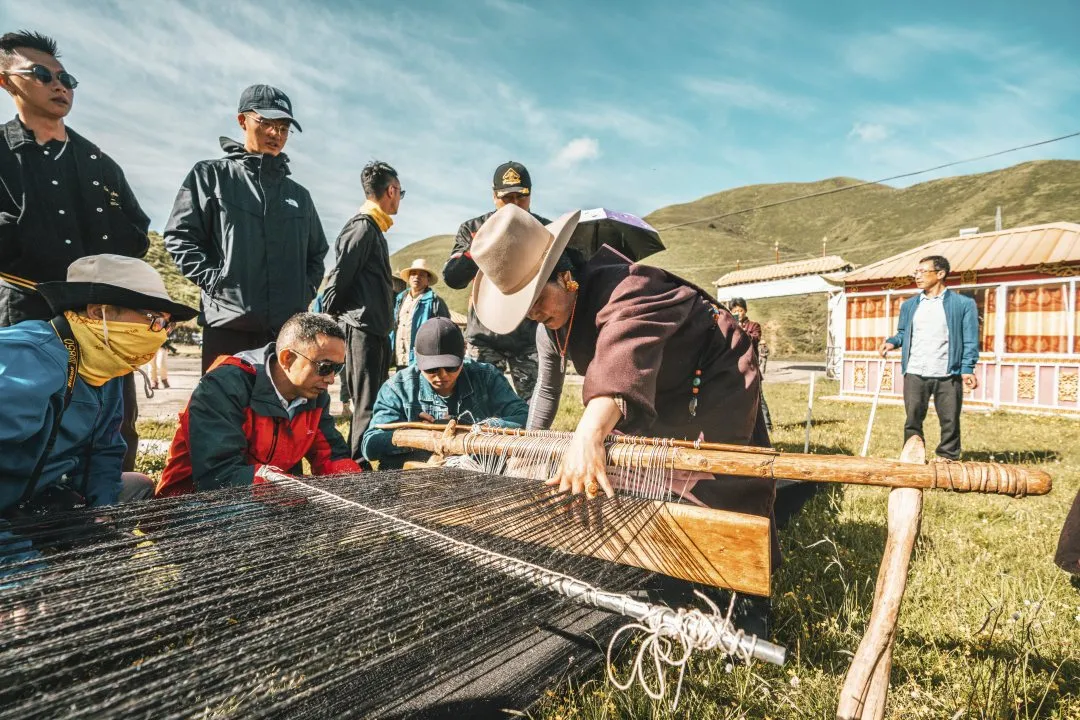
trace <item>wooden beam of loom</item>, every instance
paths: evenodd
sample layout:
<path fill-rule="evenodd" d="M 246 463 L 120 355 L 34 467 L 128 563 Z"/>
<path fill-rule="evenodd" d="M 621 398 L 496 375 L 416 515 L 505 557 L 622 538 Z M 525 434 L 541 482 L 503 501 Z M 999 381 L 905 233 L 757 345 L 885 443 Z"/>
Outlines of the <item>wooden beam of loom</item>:
<path fill-rule="evenodd" d="M 1051 476 L 1036 468 L 985 462 L 937 462 L 925 466 L 884 459 L 834 455 L 780 453 L 771 449 L 612 435 L 608 440 L 608 462 L 615 466 L 644 468 L 657 466 L 729 476 L 760 477 L 791 480 L 930 489 L 1009 495 L 1016 497 L 1047 494 L 1052 488 Z M 418 423 L 400 423 L 378 427 L 394 430 L 393 441 L 396 446 L 426 450 L 440 454 L 462 455 L 481 450 L 483 454 L 513 455 L 515 437 L 539 437 L 522 430 L 485 427 L 482 434 L 471 435 L 469 426 L 459 426 L 448 435 L 443 426 Z"/>
<path fill-rule="evenodd" d="M 627 522 L 605 522 L 605 509 L 612 506 L 610 502 L 602 501 L 598 503 L 584 503 L 575 510 L 544 513 L 523 520 L 516 507 L 452 509 L 428 515 L 424 518 L 440 524 L 477 526 L 496 536 L 528 541 L 568 552 L 641 568 L 693 582 L 760 596 L 770 595 L 770 522 L 768 518 L 683 504 L 652 501 L 653 508 L 644 508 Z M 581 547 L 581 531 L 586 515 L 590 526 L 608 529 L 598 534 L 602 539 L 590 547 Z M 551 528 L 550 534 L 536 532 L 540 527 Z M 513 516 L 513 522 L 499 523 L 498 520 Z M 572 532 L 559 532 L 567 526 Z"/>

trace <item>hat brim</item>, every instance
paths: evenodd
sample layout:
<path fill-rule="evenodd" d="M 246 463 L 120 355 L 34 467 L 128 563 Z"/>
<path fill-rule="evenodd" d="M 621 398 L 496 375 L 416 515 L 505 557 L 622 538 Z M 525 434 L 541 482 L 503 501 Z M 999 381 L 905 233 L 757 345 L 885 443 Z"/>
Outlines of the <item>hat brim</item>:
<path fill-rule="evenodd" d="M 142 309 L 159 312 L 168 312 L 173 322 L 181 322 L 195 318 L 198 314 L 198 310 L 163 298 L 147 295 L 117 286 L 101 283 L 55 281 L 37 284 L 37 289 L 55 313 L 59 314 L 69 310 L 82 310 L 89 304 L 104 304 L 133 309 Z"/>
<path fill-rule="evenodd" d="M 417 366 L 422 371 L 430 371 L 439 368 L 443 368 L 452 367 L 457 368 L 463 364 L 464 358 L 453 354 L 427 355 L 423 355 L 413 352 Z"/>
<path fill-rule="evenodd" d="M 407 283 L 409 279 L 409 274 L 413 271 L 419 271 L 426 272 L 430 278 L 429 285 L 433 286 L 439 283 L 439 276 L 434 272 L 426 268 L 416 268 L 411 267 L 401 270 L 398 276 Z"/>
<path fill-rule="evenodd" d="M 551 273 L 554 269 L 567 245 L 580 217 L 580 211 L 574 211 L 564 215 L 547 226 L 554 239 L 535 276 L 519 291 L 508 295 L 503 293 L 479 270 L 474 284 L 473 303 L 477 317 L 483 325 L 498 334 L 509 334 L 518 327 L 540 294 Z"/>
<path fill-rule="evenodd" d="M 300 124 L 292 117 L 290 113 L 274 108 L 253 108 L 252 111 L 265 118 L 274 120 L 283 119 L 288 119 L 291 123 L 298 131 L 303 132 Z"/>
<path fill-rule="evenodd" d="M 525 195 L 529 195 L 531 191 L 530 187 L 518 186 L 513 187 L 504 187 L 496 191 L 496 196 L 501 198 L 509 194 L 514 193 Z"/>

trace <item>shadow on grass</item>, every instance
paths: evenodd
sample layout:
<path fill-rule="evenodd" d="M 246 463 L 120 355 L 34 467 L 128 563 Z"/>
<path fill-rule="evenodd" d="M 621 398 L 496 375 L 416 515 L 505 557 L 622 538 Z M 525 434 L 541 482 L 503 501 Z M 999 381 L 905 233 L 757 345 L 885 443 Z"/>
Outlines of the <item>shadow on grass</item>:
<path fill-rule="evenodd" d="M 805 429 L 805 418 L 801 421 L 785 423 L 774 423 L 774 430 L 798 430 Z M 824 418 L 820 419 L 813 419 L 811 425 L 811 429 L 824 426 L 843 423 L 845 421 L 835 418 Z"/>
<path fill-rule="evenodd" d="M 1039 464 L 1060 461 L 1060 454 L 1057 450 L 1047 449 L 1039 450 L 1023 450 L 963 451 L 962 460 L 969 461 L 994 462 L 1016 464 Z"/>

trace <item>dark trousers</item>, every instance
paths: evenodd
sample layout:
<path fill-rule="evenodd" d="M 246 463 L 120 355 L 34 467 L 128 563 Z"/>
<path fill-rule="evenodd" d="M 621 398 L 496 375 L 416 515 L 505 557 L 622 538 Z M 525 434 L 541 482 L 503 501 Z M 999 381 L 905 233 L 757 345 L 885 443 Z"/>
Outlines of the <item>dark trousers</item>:
<path fill-rule="evenodd" d="M 122 472 L 130 472 L 134 470 L 138 451 L 139 436 L 136 426 L 138 415 L 138 385 L 136 381 L 137 373 L 133 372 L 124 377 L 122 393 L 123 403 L 123 416 L 121 428 L 121 435 L 128 446 L 122 464 Z M 137 376 L 140 382 L 142 380 L 141 376 Z"/>
<path fill-rule="evenodd" d="M 350 427 L 349 442 L 353 460 L 359 462 L 362 458 L 362 437 L 370 422 L 373 407 L 379 390 L 387 378 L 391 362 L 391 348 L 388 335 L 375 335 L 350 326 L 346 326 L 347 343 L 346 378 L 353 403 L 353 414 Z"/>
<path fill-rule="evenodd" d="M 276 332 L 253 331 L 241 331 L 224 328 L 204 327 L 202 339 L 202 373 L 206 372 L 217 358 L 222 355 L 230 356 L 242 351 L 263 347 L 276 339 Z"/>
<path fill-rule="evenodd" d="M 936 454 L 941 457 L 954 460 L 959 460 L 961 445 L 960 417 L 963 395 L 963 384 L 961 376 L 957 375 L 938 378 L 909 374 L 904 374 L 904 386 L 903 390 L 906 413 L 906 421 L 904 431 L 905 442 L 914 435 L 924 438 L 923 423 L 927 413 L 930 399 L 933 396 L 936 413 L 939 419 L 941 434 L 941 441 L 936 450 Z"/>

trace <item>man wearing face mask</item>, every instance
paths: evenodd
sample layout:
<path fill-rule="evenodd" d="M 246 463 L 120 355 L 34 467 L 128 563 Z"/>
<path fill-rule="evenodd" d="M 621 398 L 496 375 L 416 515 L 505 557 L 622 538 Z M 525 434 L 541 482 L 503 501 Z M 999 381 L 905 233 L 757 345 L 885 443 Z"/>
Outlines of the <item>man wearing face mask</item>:
<path fill-rule="evenodd" d="M 146 475 L 121 472 L 126 446 L 120 432 L 122 413 L 122 378 L 146 362 L 166 340 L 169 323 L 194 318 L 197 310 L 171 301 L 159 273 L 141 260 L 115 255 L 94 255 L 74 261 L 68 269 L 66 281 L 41 283 L 37 288 L 56 316 L 50 321 L 28 320 L 0 330 L 0 395 L 6 403 L 0 417 L 0 519 L 0 563 L 21 551 L 32 553 L 28 543 L 11 545 L 5 520 L 81 506 L 102 506 L 147 497 L 152 487 Z"/>
<path fill-rule="evenodd" d="M 198 162 L 183 181 L 164 233 L 165 244 L 181 272 L 202 289 L 200 322 L 203 326 L 202 369 L 204 373 L 218 357 L 264 346 L 274 340 L 285 321 L 308 308 L 323 277 L 327 240 L 309 192 L 291 178 L 287 156 L 282 152 L 292 132 L 302 129 L 293 116 L 292 103 L 283 91 L 268 85 L 253 85 L 242 91 L 236 119 L 244 133 L 243 144 L 224 137 L 219 140 L 226 157 Z"/>
<path fill-rule="evenodd" d="M 345 333 L 329 315 L 303 312 L 286 321 L 273 344 L 219 359 L 201 379 L 180 419 L 156 493 L 157 497 L 260 484 L 267 469 L 298 475 L 302 473 L 302 460 L 307 459 L 315 475 L 360 471 L 359 466 L 350 458 L 350 449 L 338 431 L 329 410 L 329 388 L 343 369 L 346 355 Z"/>

